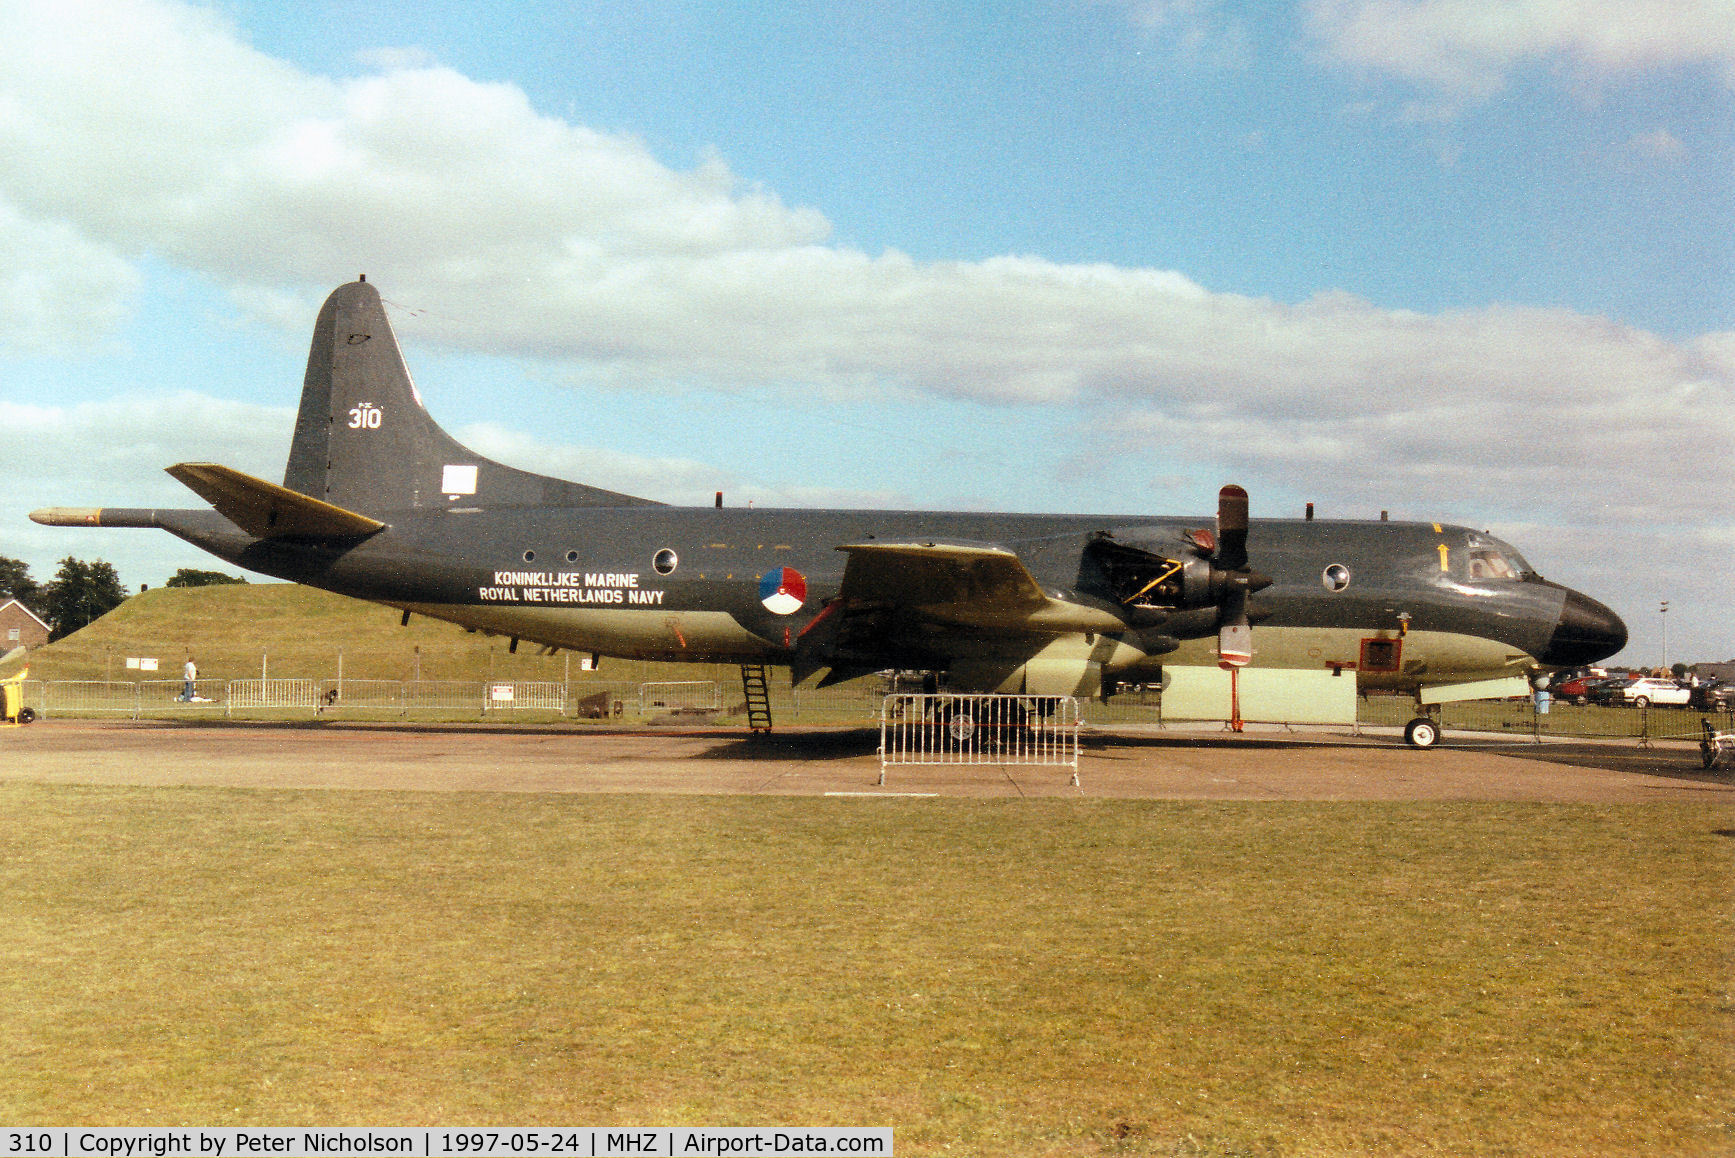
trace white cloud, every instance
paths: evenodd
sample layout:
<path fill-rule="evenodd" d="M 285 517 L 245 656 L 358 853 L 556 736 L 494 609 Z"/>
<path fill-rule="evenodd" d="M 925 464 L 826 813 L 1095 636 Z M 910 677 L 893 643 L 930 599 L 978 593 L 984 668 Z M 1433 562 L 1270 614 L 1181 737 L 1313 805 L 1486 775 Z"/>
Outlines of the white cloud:
<path fill-rule="evenodd" d="M 1667 165 L 1673 165 L 1683 163 L 1690 159 L 1690 153 L 1684 143 L 1666 128 L 1658 128 L 1647 132 L 1636 134 L 1627 142 L 1624 152 L 1627 157 L 1645 164 L 1661 163 Z"/>
<path fill-rule="evenodd" d="M 140 280 L 131 265 L 62 222 L 28 220 L 0 201 L 0 351 L 63 353 L 76 351 L 112 332 L 124 314 L 123 302 Z"/>
<path fill-rule="evenodd" d="M 128 395 L 104 401 L 62 405 L 22 403 L 0 399 L 0 461 L 30 464 L 30 494 L 8 487 L 0 501 L 20 509 L 52 505 L 190 506 L 190 493 L 164 472 L 165 466 L 184 461 L 209 461 L 220 447 L 227 464 L 267 479 L 281 476 L 294 423 L 294 413 L 286 408 L 262 406 L 188 391 L 167 395 Z"/>
<path fill-rule="evenodd" d="M 108 531 L 77 534 L 29 522 L 28 511 L 47 506 L 106 506 L 186 508 L 201 502 L 163 470 L 174 462 L 220 460 L 267 480 L 281 477 L 295 418 L 292 411 L 182 391 L 174 394 L 128 395 L 104 401 L 62 405 L 21 403 L 0 398 L 0 459 L 28 477 L 28 485 L 0 488 L 0 555 L 27 561 L 39 582 L 53 576 L 54 561 L 67 556 L 104 559 L 115 565 L 128 585 L 162 583 L 179 567 L 212 567 L 210 555 L 160 532 Z"/>
<path fill-rule="evenodd" d="M 1123 8 L 1132 24 L 1151 39 L 1169 48 L 1180 62 L 1222 69 L 1244 69 L 1252 64 L 1251 36 L 1244 16 L 1235 5 L 1218 0 L 1096 0 Z"/>
<path fill-rule="evenodd" d="M 1503 88 L 1508 76 L 1523 64 L 1560 59 L 1591 78 L 1682 66 L 1707 65 L 1717 70 L 1727 83 L 1735 84 L 1735 0 L 1307 0 L 1303 10 L 1308 29 L 1328 56 L 1346 65 L 1390 75 L 1456 99 L 1485 99 Z"/>
<path fill-rule="evenodd" d="M 455 432 L 460 441 L 483 456 L 523 469 L 673 504 L 700 506 L 712 504 L 716 492 L 722 490 L 729 506 L 876 509 L 911 507 L 910 497 L 893 491 L 852 491 L 835 488 L 769 485 L 715 464 L 688 459 L 627 454 L 604 449 L 549 444 L 530 435 L 489 423 L 478 423 Z"/>

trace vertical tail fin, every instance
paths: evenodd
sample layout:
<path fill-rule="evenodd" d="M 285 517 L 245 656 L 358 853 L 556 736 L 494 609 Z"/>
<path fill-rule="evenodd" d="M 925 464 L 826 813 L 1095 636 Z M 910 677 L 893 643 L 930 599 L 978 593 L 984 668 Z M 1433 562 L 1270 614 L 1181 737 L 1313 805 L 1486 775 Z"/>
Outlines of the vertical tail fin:
<path fill-rule="evenodd" d="M 413 384 L 376 289 L 363 280 L 333 290 L 320 311 L 311 344 L 297 422 L 284 479 L 287 488 L 352 511 L 367 512 L 460 507 L 623 506 L 661 505 L 650 501 L 518 470 L 481 457 L 448 436 L 426 411 Z"/>

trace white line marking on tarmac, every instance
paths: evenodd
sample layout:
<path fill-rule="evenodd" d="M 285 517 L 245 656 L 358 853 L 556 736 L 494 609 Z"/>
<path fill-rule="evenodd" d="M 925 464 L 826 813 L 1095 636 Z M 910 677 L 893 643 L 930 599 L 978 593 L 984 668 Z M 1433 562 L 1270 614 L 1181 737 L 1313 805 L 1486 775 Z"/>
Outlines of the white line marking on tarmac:
<path fill-rule="evenodd" d="M 937 797 L 939 793 L 901 792 L 833 791 L 828 791 L 824 795 L 828 797 L 903 797 L 932 798 Z"/>

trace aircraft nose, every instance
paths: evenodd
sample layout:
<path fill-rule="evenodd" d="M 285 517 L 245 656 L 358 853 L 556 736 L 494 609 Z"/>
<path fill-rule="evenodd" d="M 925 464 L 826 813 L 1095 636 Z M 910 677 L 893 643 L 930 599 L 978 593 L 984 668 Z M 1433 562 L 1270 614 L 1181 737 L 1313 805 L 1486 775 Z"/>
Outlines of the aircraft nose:
<path fill-rule="evenodd" d="M 1538 658 L 1541 663 L 1552 666 L 1573 667 L 1593 663 L 1618 653 L 1628 641 L 1627 628 L 1619 617 L 1608 607 L 1576 591 L 1568 589 L 1559 620 L 1546 647 Z"/>

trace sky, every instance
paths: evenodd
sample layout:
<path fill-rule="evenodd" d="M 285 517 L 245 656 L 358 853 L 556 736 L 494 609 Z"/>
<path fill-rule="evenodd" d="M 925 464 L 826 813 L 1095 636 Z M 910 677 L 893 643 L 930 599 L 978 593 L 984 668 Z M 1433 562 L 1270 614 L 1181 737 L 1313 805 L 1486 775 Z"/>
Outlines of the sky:
<path fill-rule="evenodd" d="M 62 557 L 109 559 L 132 589 L 216 561 L 165 533 L 38 528 L 25 515 L 37 506 L 200 506 L 161 468 L 194 459 L 281 478 L 318 302 L 362 272 L 380 289 L 420 391 L 436 419 L 479 453 L 530 469 L 675 503 L 915 508 L 1209 515 L 1224 481 L 1248 487 L 1255 516 L 1432 519 L 1485 528 L 1515 544 L 1541 573 L 1611 604 L 1630 626 L 1629 662 L 1689 661 L 1735 658 L 1735 0 L 1031 0 L 1025 3 L 784 4 L 259 0 L 0 0 L 0 456 L 0 550 L 48 580 Z"/>

